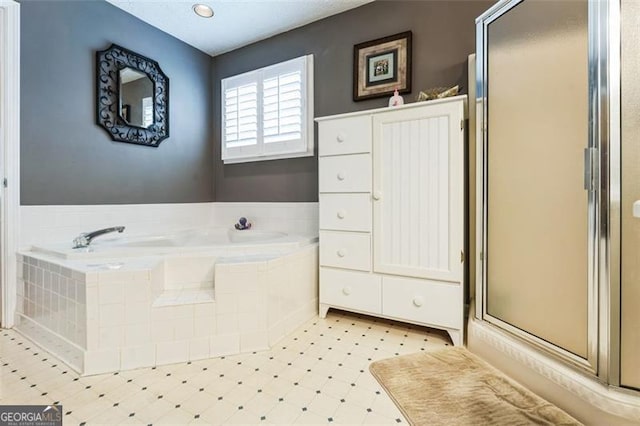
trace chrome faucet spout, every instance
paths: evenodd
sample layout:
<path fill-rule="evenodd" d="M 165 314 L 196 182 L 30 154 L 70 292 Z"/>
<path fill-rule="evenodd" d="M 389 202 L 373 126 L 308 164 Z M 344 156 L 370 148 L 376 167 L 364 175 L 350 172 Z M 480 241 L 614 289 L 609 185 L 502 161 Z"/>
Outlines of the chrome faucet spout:
<path fill-rule="evenodd" d="M 73 244 L 73 249 L 79 248 L 83 248 L 88 247 L 91 243 L 93 239 L 102 235 L 115 232 L 121 233 L 125 230 L 125 226 L 116 226 L 102 229 L 87 233 L 82 233 L 74 239 Z"/>

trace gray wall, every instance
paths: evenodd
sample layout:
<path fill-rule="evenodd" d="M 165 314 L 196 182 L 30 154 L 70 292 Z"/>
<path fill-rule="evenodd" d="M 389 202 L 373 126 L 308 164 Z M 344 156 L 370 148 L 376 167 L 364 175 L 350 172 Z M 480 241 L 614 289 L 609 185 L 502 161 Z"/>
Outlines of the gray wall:
<path fill-rule="evenodd" d="M 214 58 L 213 77 L 214 81 L 215 181 L 216 201 L 317 201 L 317 157 L 224 165 L 220 158 L 220 79 L 310 53 L 314 54 L 315 76 L 315 117 L 386 106 L 388 98 L 357 102 L 352 102 L 352 57 L 354 44 L 409 30 L 413 31 L 413 92 L 404 96 L 406 101 L 413 101 L 419 89 L 460 84 L 466 94 L 466 57 L 475 51 L 475 18 L 491 6 L 494 0 L 452 1 L 379 1 L 345 12 Z"/>
<path fill-rule="evenodd" d="M 214 201 L 212 161 L 213 151 L 211 57 L 103 1 L 45 1 L 21 0 L 21 196 L 23 205 L 76 204 L 170 203 Z M 108 47 L 113 42 L 157 61 L 170 80 L 170 136 L 157 148 L 153 148 L 111 141 L 109 135 L 95 124 L 95 51 Z"/>

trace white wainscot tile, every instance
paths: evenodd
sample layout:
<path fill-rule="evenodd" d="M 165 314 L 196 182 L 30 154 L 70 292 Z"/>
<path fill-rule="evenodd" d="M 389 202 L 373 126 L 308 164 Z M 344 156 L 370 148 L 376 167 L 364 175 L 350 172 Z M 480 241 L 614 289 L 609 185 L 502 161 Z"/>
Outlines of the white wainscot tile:
<path fill-rule="evenodd" d="M 266 331 L 266 324 L 263 318 L 259 317 L 258 313 L 254 311 L 255 312 L 249 313 L 244 313 L 238 314 L 238 325 L 240 333 L 245 333 L 256 332 L 260 330 Z"/>
<path fill-rule="evenodd" d="M 84 366 L 84 375 L 90 375 L 118 371 L 120 368 L 120 353 L 119 349 L 112 349 L 108 350 L 87 352 L 85 355 Z"/>
<path fill-rule="evenodd" d="M 285 328 L 283 322 L 279 322 L 269 326 L 268 335 L 269 342 L 268 342 L 271 347 L 282 338 L 284 337 L 285 332 Z"/>
<path fill-rule="evenodd" d="M 186 340 L 194 338 L 194 318 L 179 318 L 174 320 L 173 319 L 174 338 L 178 340 Z"/>
<path fill-rule="evenodd" d="M 237 291 L 237 289 L 233 278 L 235 274 L 231 273 L 229 270 L 229 265 L 220 264 L 216 266 L 215 280 L 214 287 L 217 294 L 224 294 L 233 293 Z"/>
<path fill-rule="evenodd" d="M 180 257 L 167 259 L 165 262 L 165 286 L 172 287 L 180 283 L 213 281 L 214 277 L 215 262 L 215 258 L 211 256 L 205 256 L 201 257 Z"/>
<path fill-rule="evenodd" d="M 208 317 L 216 315 L 216 304 L 214 301 L 209 303 L 201 303 L 194 306 L 194 315 L 196 319 L 203 317 Z"/>
<path fill-rule="evenodd" d="M 139 270 L 137 271 L 133 271 L 133 281 L 138 282 L 140 282 L 149 281 L 150 279 L 151 274 L 149 270 Z"/>
<path fill-rule="evenodd" d="M 111 283 L 107 285 L 103 284 L 99 285 L 98 290 L 98 297 L 100 305 L 106 305 L 115 303 L 120 304 L 124 302 L 124 287 L 123 283 Z"/>
<path fill-rule="evenodd" d="M 181 306 L 172 306 L 168 308 L 172 319 L 176 319 L 187 318 L 193 320 L 194 316 L 195 308 L 194 310 L 194 305 L 183 305 Z"/>
<path fill-rule="evenodd" d="M 124 326 L 124 344 L 127 346 L 131 346 L 151 343 L 151 327 L 149 323 L 145 323 L 141 324 L 137 324 L 129 325 Z"/>
<path fill-rule="evenodd" d="M 221 314 L 234 313 L 238 312 L 238 293 L 229 293 L 217 294 L 216 292 L 216 312 L 219 316 Z"/>
<path fill-rule="evenodd" d="M 149 303 L 151 296 L 151 286 L 149 282 L 140 281 L 136 281 L 127 287 L 125 291 L 126 300 L 133 302 L 145 302 Z"/>
<path fill-rule="evenodd" d="M 216 334 L 216 316 L 199 316 L 194 321 L 194 337 L 209 337 Z"/>
<path fill-rule="evenodd" d="M 99 325 L 98 320 L 87 320 L 86 327 L 87 332 L 86 335 L 86 344 L 89 351 L 97 350 L 99 345 Z"/>
<path fill-rule="evenodd" d="M 194 339 L 189 341 L 189 360 L 191 361 L 209 358 L 210 354 L 210 340 L 207 336 L 207 338 Z"/>
<path fill-rule="evenodd" d="M 97 320 L 99 317 L 98 287 L 91 287 L 86 289 L 86 295 L 87 317 L 88 320 Z"/>
<path fill-rule="evenodd" d="M 226 314 L 218 314 L 216 317 L 216 326 L 217 334 L 221 335 L 225 334 L 238 333 L 239 329 L 238 313 L 228 313 Z"/>
<path fill-rule="evenodd" d="M 80 303 L 85 304 L 86 302 L 86 294 L 87 288 L 85 284 L 83 283 L 77 283 L 76 290 L 76 300 Z"/>
<path fill-rule="evenodd" d="M 215 336 L 210 339 L 210 356 L 214 357 L 240 353 L 240 339 L 238 334 L 227 334 L 225 335 L 219 335 Z"/>
<path fill-rule="evenodd" d="M 85 273 L 85 282 L 88 288 L 89 287 L 97 285 L 98 279 L 98 273 L 95 271 L 90 271 Z"/>
<path fill-rule="evenodd" d="M 152 343 L 147 345 L 126 347 L 121 349 L 121 368 L 124 370 L 145 367 L 149 367 L 155 365 L 156 361 L 155 357 L 156 355 L 156 347 Z"/>
<path fill-rule="evenodd" d="M 156 345 L 156 362 L 159 364 L 168 364 L 188 361 L 189 353 L 188 341 L 170 341 L 168 342 L 158 342 Z"/>
<path fill-rule="evenodd" d="M 98 274 L 98 281 L 99 285 L 104 284 L 122 283 L 129 282 L 133 281 L 135 277 L 135 273 L 132 271 L 100 271 Z"/>
<path fill-rule="evenodd" d="M 237 296 L 238 297 L 237 301 L 238 305 L 238 313 L 255 313 L 259 308 L 264 301 L 264 297 L 263 299 L 258 292 L 247 292 Z"/>
<path fill-rule="evenodd" d="M 112 304 L 110 305 L 103 305 L 99 307 L 99 319 L 101 327 L 106 326 L 123 325 L 125 320 L 124 314 L 125 310 L 124 304 Z"/>
<path fill-rule="evenodd" d="M 151 324 L 151 336 L 153 342 L 165 342 L 174 340 L 174 334 L 173 321 L 169 320 L 164 320 L 160 321 L 153 321 Z"/>
<path fill-rule="evenodd" d="M 109 326 L 105 327 L 99 327 L 99 349 L 117 348 L 122 346 L 124 342 L 124 330 L 122 326 Z"/>
<path fill-rule="evenodd" d="M 125 306 L 125 323 L 128 324 L 142 324 L 140 323 L 148 324 L 150 319 L 150 311 L 149 302 L 131 302 L 127 299 Z"/>
<path fill-rule="evenodd" d="M 257 263 L 243 263 L 245 264 L 232 265 L 233 282 L 235 283 L 236 291 L 242 292 L 253 291 L 257 291 L 258 287 L 258 276 Z M 238 267 L 234 272 L 233 267 Z"/>
<path fill-rule="evenodd" d="M 242 333 L 240 336 L 240 348 L 241 352 L 249 352 L 256 351 L 265 350 L 269 349 L 269 345 L 267 333 L 263 331 L 258 332 L 250 333 Z"/>

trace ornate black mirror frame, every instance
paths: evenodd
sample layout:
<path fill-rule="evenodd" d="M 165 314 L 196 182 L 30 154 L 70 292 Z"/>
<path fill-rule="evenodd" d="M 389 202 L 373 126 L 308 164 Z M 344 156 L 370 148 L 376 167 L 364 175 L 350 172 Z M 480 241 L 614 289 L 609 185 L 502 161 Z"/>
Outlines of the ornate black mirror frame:
<path fill-rule="evenodd" d="M 156 147 L 165 139 L 169 137 L 169 79 L 162 71 L 157 62 L 113 43 L 109 48 L 96 52 L 97 94 L 97 123 L 107 131 L 114 141 L 124 142 L 148 146 Z M 120 70 L 127 67 L 135 69 L 147 75 L 153 83 L 153 124 L 145 128 L 129 124 L 120 114 L 120 87 L 119 74 Z"/>

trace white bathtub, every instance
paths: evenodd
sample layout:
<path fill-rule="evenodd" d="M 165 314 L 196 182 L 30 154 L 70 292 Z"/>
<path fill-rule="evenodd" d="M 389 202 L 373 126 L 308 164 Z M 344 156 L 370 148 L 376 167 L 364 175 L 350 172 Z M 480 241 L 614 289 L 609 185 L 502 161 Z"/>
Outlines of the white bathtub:
<path fill-rule="evenodd" d="M 31 250 L 65 259 L 87 259 L 161 255 L 166 254 L 191 252 L 204 252 L 221 256 L 253 255 L 264 254 L 279 254 L 287 252 L 317 241 L 317 237 L 293 235 L 275 231 L 244 230 L 240 231 L 234 229 L 218 228 L 211 229 L 192 229 L 165 235 L 133 237 L 129 237 L 119 234 L 112 234 L 100 237 L 92 242 L 88 248 L 73 249 L 71 241 L 57 244 L 34 245 Z"/>
<path fill-rule="evenodd" d="M 71 249 L 71 242 L 37 245 L 18 254 L 18 292 L 16 329 L 66 362 L 81 374 L 97 374 L 266 349 L 318 313 L 318 254 L 317 237 L 289 235 L 284 233 L 253 230 L 205 229 L 142 237 L 121 237 L 117 234 L 100 237 L 86 249 Z"/>

